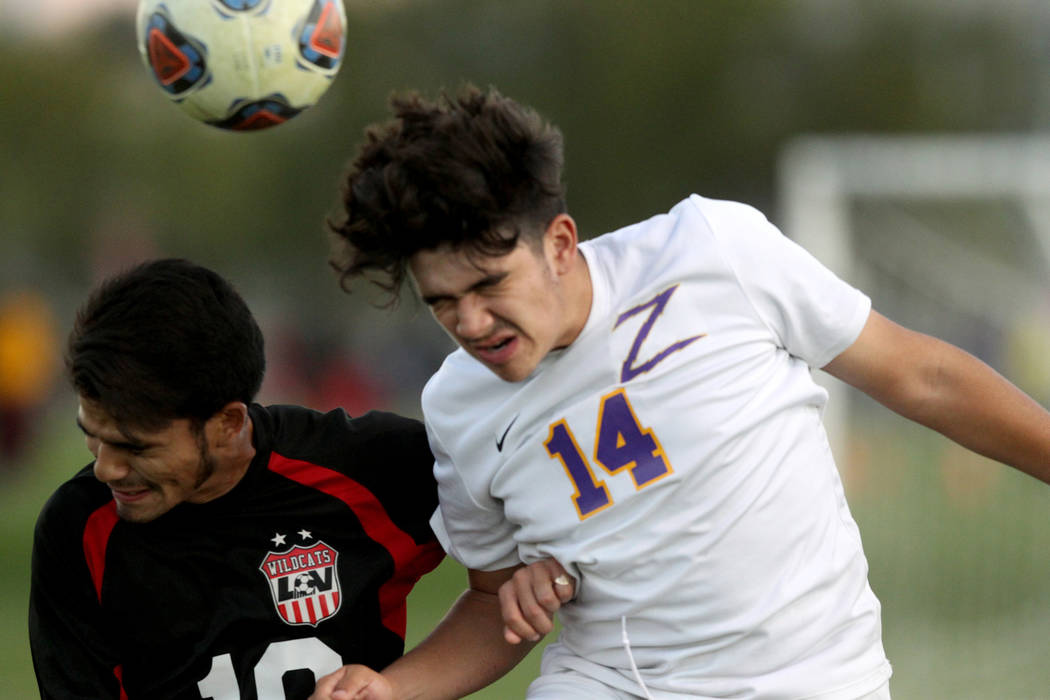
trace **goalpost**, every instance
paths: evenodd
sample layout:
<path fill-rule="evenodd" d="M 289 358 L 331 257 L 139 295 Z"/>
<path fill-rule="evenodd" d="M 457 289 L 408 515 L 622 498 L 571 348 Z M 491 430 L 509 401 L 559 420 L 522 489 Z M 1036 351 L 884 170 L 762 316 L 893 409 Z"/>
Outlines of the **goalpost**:
<path fill-rule="evenodd" d="M 785 148 L 780 162 L 778 186 L 783 230 L 844 279 L 871 293 L 877 271 L 870 268 L 898 266 L 904 280 L 960 315 L 1010 320 L 1050 301 L 1050 136 L 842 136 L 798 138 Z M 1041 266 L 1043 279 L 987 255 L 988 248 L 960 241 L 915 216 L 909 216 L 908 203 L 949 214 L 950 208 L 967 215 L 967 204 L 1015 205 L 1030 235 L 1036 266 Z M 884 260 L 866 260 L 858 254 L 857 234 L 864 229 L 856 206 L 882 207 L 873 215 L 894 227 L 877 252 Z M 841 384 L 821 372 L 819 378 L 832 395 L 826 416 L 830 436 L 841 452 L 849 408 Z M 885 309 L 884 300 L 901 313 L 886 313 L 904 324 L 924 314 L 896 295 L 891 299 L 874 299 L 876 308 Z M 941 325 L 926 314 L 922 325 Z M 965 348 L 980 355 L 979 348 Z M 989 229 L 988 237 L 1000 233 Z"/>
<path fill-rule="evenodd" d="M 947 340 L 982 358 L 1046 406 L 1050 401 L 1050 135 L 848 136 L 800 136 L 785 147 L 778 165 L 779 223 L 782 229 L 841 277 L 869 294 L 876 309 L 903 325 Z M 1040 697 L 1050 685 L 1046 662 L 1050 655 L 1050 487 L 970 454 L 941 437 L 907 422 L 819 370 L 814 376 L 831 394 L 824 420 L 870 557 L 872 585 L 884 604 L 885 642 L 896 671 L 891 687 L 902 697 Z"/>

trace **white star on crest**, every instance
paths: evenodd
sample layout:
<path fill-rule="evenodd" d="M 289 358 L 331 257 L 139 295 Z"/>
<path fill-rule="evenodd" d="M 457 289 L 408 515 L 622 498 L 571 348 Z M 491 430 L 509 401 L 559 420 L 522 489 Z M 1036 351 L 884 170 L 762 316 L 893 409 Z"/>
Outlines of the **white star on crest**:
<path fill-rule="evenodd" d="M 303 529 L 298 532 L 298 533 L 301 537 L 304 540 L 312 538 L 312 536 L 311 532 L 304 529 Z"/>
<path fill-rule="evenodd" d="M 276 546 L 280 546 L 285 544 L 285 535 L 278 533 L 276 533 L 274 537 L 270 539 Z"/>

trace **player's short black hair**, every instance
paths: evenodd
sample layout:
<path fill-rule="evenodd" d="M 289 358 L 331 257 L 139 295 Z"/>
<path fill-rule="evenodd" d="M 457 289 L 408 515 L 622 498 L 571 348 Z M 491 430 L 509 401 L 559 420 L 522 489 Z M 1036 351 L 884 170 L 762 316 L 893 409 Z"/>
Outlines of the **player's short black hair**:
<path fill-rule="evenodd" d="M 263 335 L 246 303 L 229 282 L 211 270 L 182 259 L 160 259 L 141 264 L 100 283 L 78 311 L 67 345 L 66 366 L 73 386 L 80 396 L 95 402 L 118 423 L 149 429 L 160 429 L 175 419 L 187 418 L 199 426 L 231 401 L 251 402 L 259 391 L 265 370 Z"/>
<path fill-rule="evenodd" d="M 364 143 L 342 181 L 342 213 L 328 221 L 333 243 L 331 261 L 345 290 L 352 277 L 372 270 L 381 276 L 371 280 L 396 298 L 405 277 L 409 258 L 417 252 L 447 245 L 483 255 L 504 255 L 516 246 L 520 237 L 538 241 L 549 222 L 566 208 L 562 181 L 563 143 L 561 132 L 535 112 L 492 89 L 484 91 L 467 84 L 454 96 L 444 93 L 432 101 L 414 92 L 391 96 L 392 120 L 368 127 Z"/>

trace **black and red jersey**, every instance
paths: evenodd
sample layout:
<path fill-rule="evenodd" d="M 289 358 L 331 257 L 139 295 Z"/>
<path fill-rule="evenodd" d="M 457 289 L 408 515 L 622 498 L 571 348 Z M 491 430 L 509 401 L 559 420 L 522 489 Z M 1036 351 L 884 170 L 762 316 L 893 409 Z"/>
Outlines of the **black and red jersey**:
<path fill-rule="evenodd" d="M 431 456 L 421 423 L 388 413 L 372 412 L 353 420 L 340 410 L 324 414 L 295 406 L 251 406 L 256 454 L 246 475 L 232 491 L 208 504 L 181 504 L 150 523 L 130 523 L 118 518 L 109 488 L 95 479 L 90 465 L 60 487 L 43 508 L 35 530 L 29 624 L 33 660 L 42 698 L 139 699 L 289 700 L 308 697 L 316 678 L 349 662 L 382 668 L 403 653 L 407 594 L 420 576 L 434 568 L 444 556 L 427 522 L 438 504 Z"/>

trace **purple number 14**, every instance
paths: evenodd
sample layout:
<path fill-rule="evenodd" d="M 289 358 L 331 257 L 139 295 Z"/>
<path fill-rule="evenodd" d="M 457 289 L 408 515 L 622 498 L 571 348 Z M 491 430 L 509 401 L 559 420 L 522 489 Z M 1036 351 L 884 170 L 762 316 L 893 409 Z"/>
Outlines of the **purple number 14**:
<path fill-rule="evenodd" d="M 610 476 L 628 470 L 638 490 L 673 472 L 657 439 L 651 430 L 642 426 L 628 400 L 624 388 L 603 397 L 600 404 L 593 458 Z M 559 458 L 576 491 L 572 498 L 580 519 L 584 519 L 614 503 L 605 482 L 597 479 L 585 455 L 564 419 L 551 425 L 545 446 L 551 458 Z"/>

